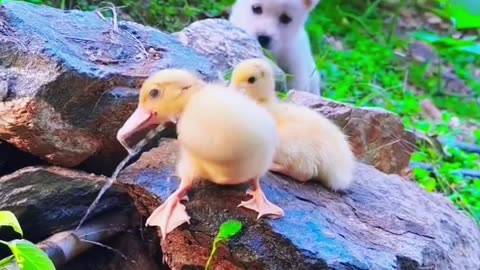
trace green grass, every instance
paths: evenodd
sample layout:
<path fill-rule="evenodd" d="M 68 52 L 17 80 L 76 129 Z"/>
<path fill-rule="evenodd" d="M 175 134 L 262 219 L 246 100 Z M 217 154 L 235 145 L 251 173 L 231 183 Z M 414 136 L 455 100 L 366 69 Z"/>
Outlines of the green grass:
<path fill-rule="evenodd" d="M 314 13 L 308 26 L 309 31 L 315 51 L 317 65 L 325 74 L 326 89 L 324 96 L 340 101 L 353 103 L 358 106 L 381 106 L 399 115 L 408 129 L 418 130 L 430 136 L 440 136 L 453 139 L 458 133 L 447 125 L 453 117 L 459 118 L 461 122 L 472 121 L 479 125 L 480 119 L 480 107 L 475 98 L 455 97 L 442 94 L 445 85 L 438 75 L 429 75 L 428 70 L 436 69 L 436 67 L 410 61 L 394 53 L 397 51 L 405 53 L 414 40 L 410 38 L 398 38 L 396 26 L 384 24 L 384 20 L 389 16 L 394 19 L 394 12 L 371 9 L 368 15 L 369 6 L 355 7 L 348 1 L 324 0 Z M 431 192 L 441 192 L 449 196 L 462 209 L 480 222 L 480 181 L 475 182 L 460 178 L 454 174 L 458 169 L 469 169 L 480 170 L 480 157 L 454 148 L 443 149 L 448 155 L 444 155 L 430 146 L 419 146 L 419 151 L 414 154 L 412 161 L 432 164 L 437 174 L 436 178 L 423 169 L 414 169 L 414 176 L 418 183 Z M 470 53 L 456 51 L 450 48 L 440 48 L 436 51 L 441 57 L 444 65 L 453 67 L 458 77 L 474 90 L 477 98 L 480 94 L 480 84 L 472 75 L 473 67 L 480 65 L 480 56 Z M 431 99 L 437 107 L 445 111 L 442 123 L 434 124 L 423 117 L 420 102 L 425 99 Z M 325 35 L 341 40 L 345 49 L 340 52 L 325 42 Z M 478 142 L 478 131 L 477 138 L 470 137 Z"/>
<path fill-rule="evenodd" d="M 399 115 L 407 128 L 417 130 L 433 137 L 455 138 L 459 133 L 448 126 L 451 120 L 457 117 L 461 124 L 470 123 L 480 125 L 480 108 L 476 100 L 480 94 L 480 82 L 473 77 L 474 66 L 480 67 L 480 55 L 458 50 L 453 46 L 436 46 L 436 52 L 441 56 L 442 64 L 439 68 L 431 63 L 419 64 L 403 56 L 414 40 L 409 33 L 398 34 L 397 23 L 400 9 L 407 8 L 411 1 L 402 0 L 394 6 L 384 7 L 377 5 L 380 1 L 323 0 L 311 16 L 307 26 L 318 67 L 325 75 L 325 96 L 332 99 L 361 106 L 377 106 L 382 107 Z M 454 148 L 447 148 L 440 151 L 430 145 L 419 145 L 419 151 L 412 156 L 412 161 L 429 163 L 433 165 L 436 171 L 436 177 L 422 169 L 414 169 L 414 176 L 420 185 L 430 192 L 441 192 L 449 196 L 456 205 L 480 222 L 480 183 L 462 179 L 455 175 L 457 169 L 471 169 L 480 170 L 480 159 L 477 155 L 469 154 Z M 145 1 L 118 0 L 113 2 L 138 22 L 154 26 L 169 32 L 176 32 L 193 21 L 204 18 L 225 16 L 225 10 L 234 0 L 215 1 L 209 0 L 180 1 L 151 1 L 149 5 L 141 4 Z M 445 93 L 445 84 L 437 73 L 447 66 L 452 67 L 458 77 L 462 79 L 474 92 L 475 97 L 456 97 Z M 434 124 L 423 116 L 420 102 L 425 99 L 431 99 L 437 107 L 445 111 L 441 123 Z M 80 0 L 59 0 L 41 2 L 45 4 L 68 8 L 95 9 L 99 2 Z M 334 37 L 343 44 L 344 50 L 337 50 L 326 42 L 326 36 Z M 480 130 L 466 136 L 469 141 L 480 143 Z"/>
<path fill-rule="evenodd" d="M 144 1 L 136 0 L 114 0 L 110 1 L 94 0 L 23 0 L 23 1 L 41 5 L 46 5 L 64 9 L 78 9 L 86 11 L 91 11 L 101 7 L 105 7 L 108 2 L 112 3 L 124 13 L 128 14 L 131 18 L 140 23 L 153 26 L 168 32 L 173 32 L 181 30 L 185 26 L 196 20 L 211 17 L 217 17 L 225 15 L 225 8 L 232 4 L 235 0 L 171 0 L 167 1 L 159 0 Z M 10 0 L 2 0 L 5 2 Z M 3 2 L 0 0 L 0 4 Z"/>

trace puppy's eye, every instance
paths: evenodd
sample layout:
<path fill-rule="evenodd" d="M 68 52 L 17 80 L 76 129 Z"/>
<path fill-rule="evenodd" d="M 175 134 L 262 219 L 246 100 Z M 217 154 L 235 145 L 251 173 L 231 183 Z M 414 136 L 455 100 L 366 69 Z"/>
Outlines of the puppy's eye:
<path fill-rule="evenodd" d="M 284 13 L 285 14 L 282 14 L 279 18 L 280 22 L 283 24 L 287 24 L 291 22 L 292 21 L 291 17 Z"/>
<path fill-rule="evenodd" d="M 252 10 L 254 14 L 262 14 L 263 11 L 261 5 L 257 4 L 253 4 L 255 5 L 252 5 Z"/>
<path fill-rule="evenodd" d="M 160 95 L 160 91 L 157 89 L 151 89 L 149 93 L 150 97 L 152 98 L 156 98 Z"/>
<path fill-rule="evenodd" d="M 253 76 L 252 76 L 248 78 L 248 83 L 250 84 L 254 84 L 256 80 L 257 79 Z"/>

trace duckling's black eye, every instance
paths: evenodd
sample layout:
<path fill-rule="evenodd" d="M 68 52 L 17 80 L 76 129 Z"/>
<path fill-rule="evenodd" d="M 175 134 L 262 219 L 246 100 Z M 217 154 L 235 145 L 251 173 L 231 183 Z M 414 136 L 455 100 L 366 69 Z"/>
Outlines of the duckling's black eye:
<path fill-rule="evenodd" d="M 292 21 L 291 17 L 284 13 L 279 17 L 280 22 L 283 24 L 287 24 L 291 22 Z"/>
<path fill-rule="evenodd" d="M 263 11 L 261 5 L 257 4 L 253 4 L 255 5 L 252 5 L 252 10 L 254 14 L 262 14 Z"/>
<path fill-rule="evenodd" d="M 248 78 L 248 83 L 250 84 L 254 84 L 256 80 L 257 79 L 253 76 L 252 76 Z"/>
<path fill-rule="evenodd" d="M 160 92 L 158 89 L 151 89 L 149 93 L 150 97 L 153 98 L 157 98 L 159 96 Z"/>

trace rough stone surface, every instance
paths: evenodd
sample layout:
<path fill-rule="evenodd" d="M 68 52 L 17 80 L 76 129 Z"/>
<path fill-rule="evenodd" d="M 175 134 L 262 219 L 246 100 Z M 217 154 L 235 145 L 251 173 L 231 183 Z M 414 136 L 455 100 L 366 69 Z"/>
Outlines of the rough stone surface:
<path fill-rule="evenodd" d="M 0 6 L 0 101 L 0 138 L 55 165 L 67 167 L 74 167 L 85 161 L 95 165 L 102 161 L 101 167 L 116 164 L 125 152 L 115 138 L 116 132 L 136 107 L 137 99 L 137 89 L 146 77 L 156 70 L 173 67 L 184 68 L 198 73 L 206 80 L 218 79 L 218 73 L 207 58 L 184 46 L 170 35 L 136 23 L 119 21 L 117 29 L 111 21 L 105 21 L 94 12 L 83 12 L 76 10 L 65 11 L 44 6 L 35 5 L 24 2 L 10 2 Z"/>
<path fill-rule="evenodd" d="M 412 153 L 416 151 L 415 136 L 411 133 L 406 131 L 400 118 L 389 112 L 378 108 L 357 108 L 320 97 L 304 92 L 292 90 L 288 92 L 288 102 L 309 106 L 333 121 L 340 127 L 341 127 L 348 136 L 354 152 L 359 161 L 372 165 L 379 170 L 388 174 L 393 173 L 403 176 L 408 172 L 409 164 Z"/>
<path fill-rule="evenodd" d="M 264 57 L 263 50 L 258 41 L 243 30 L 235 26 L 226 19 L 204 19 L 193 23 L 185 28 L 181 31 L 173 34 L 181 43 L 193 49 L 198 53 L 208 58 L 217 68 L 222 74 L 226 74 L 233 69 L 236 64 L 243 60 L 251 58 Z M 272 62 L 274 68 L 276 80 L 276 89 L 279 91 L 286 91 L 286 79 L 285 74 L 277 65 Z"/>
<path fill-rule="evenodd" d="M 0 178 L 0 210 L 11 210 L 18 218 L 27 239 L 37 242 L 42 240 L 56 232 L 72 228 L 77 225 L 97 195 L 101 187 L 105 184 L 106 178 L 56 167 L 28 167 L 11 174 Z M 89 215 L 89 219 L 107 211 L 123 209 L 131 205 L 127 192 L 115 183 L 104 195 L 93 212 Z"/>
<path fill-rule="evenodd" d="M 161 245 L 167 264 L 173 269 L 203 269 L 219 226 L 231 218 L 240 220 L 244 225 L 243 233 L 227 245 L 221 246 L 215 269 L 480 269 L 480 232 L 474 221 L 457 211 L 450 201 L 443 196 L 428 193 L 415 183 L 406 181 L 396 175 L 387 175 L 368 165 L 358 163 L 355 172 L 355 183 L 348 191 L 341 193 L 332 192 L 313 182 L 302 184 L 276 174 L 269 174 L 262 178 L 261 186 L 270 200 L 284 209 L 286 217 L 276 220 L 266 219 L 256 220 L 256 213 L 250 210 L 236 207 L 240 201 L 248 198 L 245 192 L 247 186 L 223 187 L 208 183 L 193 189 L 189 194 L 189 201 L 185 203 L 187 211 L 191 218 L 191 224 L 184 224 L 170 233 Z M 130 194 L 136 202 L 140 214 L 146 217 L 178 187 L 178 181 L 173 172 L 178 146 L 176 140 L 166 139 L 161 142 L 159 147 L 143 154 L 137 162 L 126 168 L 120 177 L 120 181 L 130 186 Z"/>

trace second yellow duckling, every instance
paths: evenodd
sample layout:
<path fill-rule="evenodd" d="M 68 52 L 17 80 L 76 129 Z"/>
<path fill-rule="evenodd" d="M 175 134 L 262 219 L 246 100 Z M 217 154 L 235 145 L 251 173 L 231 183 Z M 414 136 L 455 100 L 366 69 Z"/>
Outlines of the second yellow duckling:
<path fill-rule="evenodd" d="M 286 175 L 302 182 L 312 179 L 322 182 L 332 190 L 343 190 L 349 187 L 353 180 L 353 173 L 355 158 L 347 137 L 338 126 L 319 113 L 307 107 L 281 101 L 277 98 L 274 87 L 274 79 L 272 66 L 266 59 L 255 58 L 242 61 L 233 69 L 230 87 L 242 92 L 270 111 L 276 120 L 280 143 L 277 147 L 273 165 L 270 170 Z"/>

